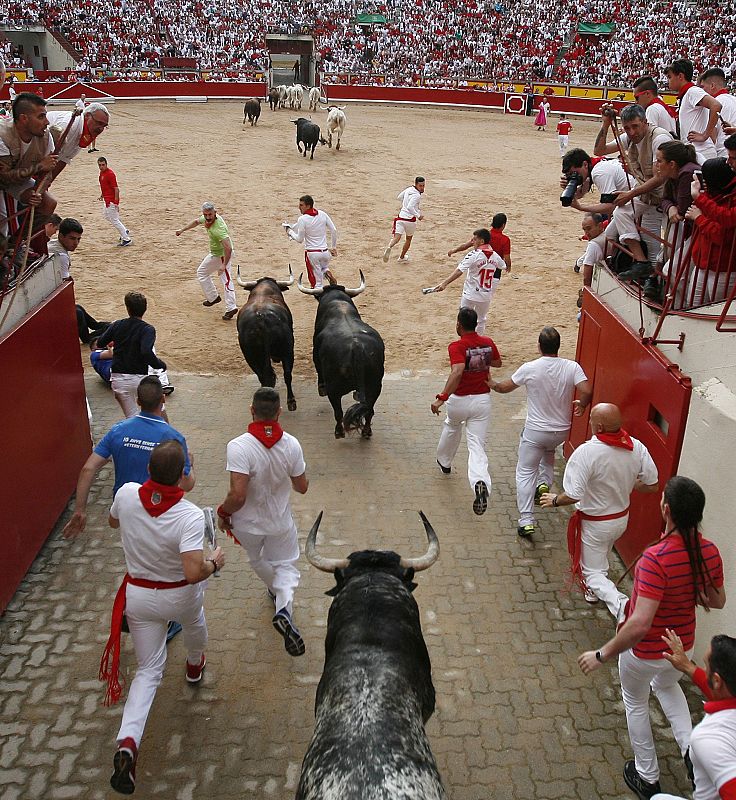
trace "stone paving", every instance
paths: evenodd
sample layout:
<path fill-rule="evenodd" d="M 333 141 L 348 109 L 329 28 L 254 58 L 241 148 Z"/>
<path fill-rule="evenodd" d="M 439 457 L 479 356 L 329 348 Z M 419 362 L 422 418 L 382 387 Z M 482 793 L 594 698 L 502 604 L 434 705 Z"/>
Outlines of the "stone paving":
<path fill-rule="evenodd" d="M 445 376 L 405 375 L 387 378 L 374 422 L 374 439 L 334 440 L 331 408 L 310 380 L 294 383 L 300 410 L 285 414 L 285 427 L 302 441 L 312 486 L 306 496 L 292 495 L 301 542 L 320 509 L 326 510 L 319 537 L 323 553 L 338 557 L 366 547 L 393 549 L 408 556 L 423 552 L 426 543 L 417 511 L 423 509 L 440 535 L 441 557 L 431 570 L 418 576 L 416 594 L 433 669 L 438 707 L 427 728 L 449 796 L 455 800 L 575 798 L 593 800 L 631 797 L 620 773 L 630 752 L 615 666 L 584 677 L 575 663 L 578 652 L 605 643 L 614 629 L 609 615 L 564 592 L 564 512 L 543 511 L 534 542 L 518 540 L 513 479 L 517 441 L 524 416 L 524 391 L 493 397 L 494 415 L 488 447 L 494 485 L 488 513 L 474 517 L 462 445 L 450 477 L 440 474 L 434 456 L 441 423 L 428 409 Z M 137 798 L 292 798 L 313 726 L 314 692 L 321 673 L 331 578 L 304 563 L 294 611 L 308 647 L 304 658 L 291 659 L 270 624 L 271 605 L 236 544 L 224 541 L 228 561 L 220 577 L 209 582 L 205 607 L 211 636 L 203 683 L 193 688 L 184 681 L 184 654 L 180 636 L 170 644 L 168 669 L 158 693 L 141 746 Z M 57 526 L 0 622 L 0 796 L 5 800 L 75 798 L 87 800 L 115 796 L 108 783 L 122 704 L 106 710 L 97 671 L 108 628 L 112 598 L 124 571 L 119 537 L 106 524 L 112 485 L 111 468 L 105 468 L 93 489 L 87 532 L 74 543 L 62 540 Z M 195 456 L 197 484 L 190 498 L 201 505 L 221 503 L 226 489 L 225 443 L 243 430 L 255 379 L 176 375 L 176 391 L 168 403 L 171 422 L 184 433 Z M 661 712 L 653 701 L 663 789 L 684 794 L 687 786 L 682 763 Z M 87 376 L 96 441 L 118 417 L 117 406 L 98 378 Z M 128 640 L 122 658 L 129 682 L 135 659 Z"/>

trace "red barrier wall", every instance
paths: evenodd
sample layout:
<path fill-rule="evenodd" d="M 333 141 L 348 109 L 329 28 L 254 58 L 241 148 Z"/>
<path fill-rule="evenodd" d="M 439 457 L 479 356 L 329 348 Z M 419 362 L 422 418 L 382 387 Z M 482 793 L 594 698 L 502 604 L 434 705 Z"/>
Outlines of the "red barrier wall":
<path fill-rule="evenodd" d="M 0 506 L 3 518 L 0 527 L 0 614 L 4 611 L 14 592 L 66 506 L 75 488 L 79 471 L 91 450 L 91 437 L 86 410 L 82 365 L 75 321 L 75 304 L 72 283 L 65 283 L 0 340 L 0 367 L 3 383 L 0 399 L 0 415 L 3 445 L 0 460 Z"/>
<path fill-rule="evenodd" d="M 41 94 L 47 100 L 55 98 L 70 100 L 76 100 L 84 93 L 88 101 L 98 100 L 102 102 L 107 95 L 119 99 L 172 99 L 179 97 L 244 98 L 266 96 L 266 87 L 264 82 L 250 82 L 246 83 L 205 81 L 111 81 L 102 83 L 28 82 L 15 84 L 16 91 L 28 91 Z M 9 99 L 8 88 L 6 85 L 0 92 L 0 101 Z"/>
<path fill-rule="evenodd" d="M 654 347 L 643 344 L 639 336 L 596 295 L 585 289 L 579 330 L 576 358 L 593 384 L 592 406 L 600 402 L 609 402 L 618 405 L 623 415 L 623 427 L 647 447 L 658 469 L 660 489 L 677 472 L 689 409 L 691 390 L 690 378 L 684 375 Z M 655 541 L 661 531 L 660 494 L 643 494 L 632 492 L 628 529 L 615 546 L 626 563 L 630 564 L 645 546 Z M 573 449 L 590 437 L 589 412 L 583 417 L 574 417 L 569 439 L 565 446 L 565 454 L 568 458 Z"/>

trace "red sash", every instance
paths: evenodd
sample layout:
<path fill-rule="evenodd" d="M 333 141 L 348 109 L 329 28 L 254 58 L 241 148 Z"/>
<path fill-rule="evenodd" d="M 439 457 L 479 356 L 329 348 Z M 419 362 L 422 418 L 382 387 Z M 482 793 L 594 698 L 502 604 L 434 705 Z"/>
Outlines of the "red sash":
<path fill-rule="evenodd" d="M 652 104 L 656 104 L 660 105 L 665 108 L 668 113 L 672 119 L 677 119 L 677 113 L 675 109 L 671 106 L 667 104 L 660 98 L 656 97 L 652 102 Z"/>
<path fill-rule="evenodd" d="M 305 262 L 309 281 L 312 288 L 314 288 L 316 284 L 316 279 L 311 262 L 308 256 L 308 252 L 319 252 L 315 251 L 305 250 Z"/>
<path fill-rule="evenodd" d="M 169 589 L 178 588 L 189 585 L 187 580 L 172 582 L 153 581 L 140 578 L 133 578 L 126 573 L 114 601 L 111 618 L 110 635 L 100 663 L 99 680 L 107 682 L 104 705 L 109 706 L 117 703 L 121 695 L 124 682 L 119 673 L 121 638 L 126 599 L 126 589 L 128 584 L 153 589 Z"/>
<path fill-rule="evenodd" d="M 582 520 L 604 521 L 621 518 L 629 513 L 628 506 L 625 510 L 616 513 L 598 516 L 590 515 L 577 509 L 569 519 L 567 531 L 567 542 L 570 559 L 569 586 L 571 590 L 576 589 L 584 593 L 587 589 L 582 573 L 581 563 L 582 535 Z"/>
<path fill-rule="evenodd" d="M 417 217 L 407 218 L 402 218 L 398 216 L 393 219 L 392 234 L 395 235 L 396 233 L 396 222 L 401 221 L 416 222 Z"/>

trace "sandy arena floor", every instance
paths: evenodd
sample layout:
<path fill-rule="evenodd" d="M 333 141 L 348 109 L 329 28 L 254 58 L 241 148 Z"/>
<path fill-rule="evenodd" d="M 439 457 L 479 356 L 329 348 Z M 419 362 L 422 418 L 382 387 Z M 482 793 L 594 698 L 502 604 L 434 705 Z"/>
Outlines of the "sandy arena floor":
<path fill-rule="evenodd" d="M 78 217 L 86 231 L 72 265 L 78 301 L 101 320 L 124 317 L 123 294 L 141 289 L 149 299 L 148 320 L 158 328 L 157 350 L 175 372 L 242 374 L 247 369 L 237 344 L 235 323 L 220 320 L 224 304 L 206 310 L 194 272 L 208 248 L 203 227 L 177 238 L 173 232 L 196 217 L 203 200 L 211 199 L 229 225 L 244 278 L 285 277 L 289 261 L 298 275 L 304 264 L 302 247 L 288 241 L 279 224 L 298 217 L 297 198 L 307 192 L 331 215 L 341 235 L 333 270 L 345 285 L 358 285 L 358 268 L 363 268 L 369 286 L 357 302 L 364 319 L 378 329 L 386 343 L 387 371 L 444 370 L 463 281 L 459 280 L 440 295 L 421 296 L 420 287 L 435 284 L 451 272 L 459 258 L 447 258 L 446 251 L 468 239 L 474 227 L 489 225 L 492 214 L 505 211 L 513 247 L 514 271 L 503 279 L 491 309 L 488 329 L 511 367 L 535 355 L 536 332 L 546 323 L 561 329 L 564 355 L 573 355 L 577 331 L 574 302 L 581 279 L 570 268 L 583 247 L 579 241 L 581 214 L 559 206 L 559 154 L 554 124 L 539 134 L 529 118 L 457 109 L 349 105 L 348 124 L 341 151 L 318 148 L 313 162 L 297 154 L 292 111 L 270 112 L 265 105 L 257 127 L 243 129 L 240 103 L 216 102 L 205 105 L 164 103 L 119 103 L 112 107 L 112 126 L 98 142 L 121 186 L 121 215 L 135 241 L 130 249 L 116 247 L 117 233 L 101 216 L 96 155 L 80 154 L 53 187 L 62 216 Z M 395 264 L 399 248 L 387 266 L 380 256 L 390 236 L 391 220 L 399 207 L 395 197 L 417 174 L 427 176 L 423 221 L 417 230 L 408 266 Z M 312 375 L 311 343 L 315 301 L 293 289 L 287 296 L 295 321 L 297 375 Z M 576 121 L 570 144 L 590 146 L 597 128 L 596 120 Z M 326 114 L 317 111 L 312 117 L 323 125 Z M 245 303 L 246 292 L 238 287 L 238 302 Z"/>

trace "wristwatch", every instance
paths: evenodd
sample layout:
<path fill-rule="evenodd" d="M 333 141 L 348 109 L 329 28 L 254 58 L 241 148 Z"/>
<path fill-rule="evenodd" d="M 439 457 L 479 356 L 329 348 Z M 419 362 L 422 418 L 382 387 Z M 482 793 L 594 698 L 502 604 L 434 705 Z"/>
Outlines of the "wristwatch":
<path fill-rule="evenodd" d="M 218 573 L 219 572 L 219 568 L 214 558 L 209 558 L 205 561 L 212 563 L 214 568 L 213 575 Z"/>

